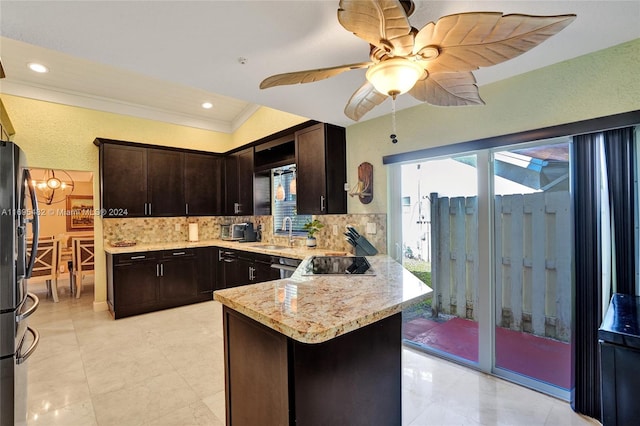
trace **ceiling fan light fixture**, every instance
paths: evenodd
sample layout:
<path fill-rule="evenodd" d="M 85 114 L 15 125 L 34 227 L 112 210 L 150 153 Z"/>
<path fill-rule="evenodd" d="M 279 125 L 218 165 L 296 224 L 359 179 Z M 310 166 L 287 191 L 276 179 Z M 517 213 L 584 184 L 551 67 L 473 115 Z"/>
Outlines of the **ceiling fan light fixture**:
<path fill-rule="evenodd" d="M 403 58 L 398 57 L 386 60 L 374 65 L 367 70 L 366 75 L 367 80 L 373 85 L 378 92 L 394 97 L 407 92 L 412 88 L 424 73 L 425 71 L 420 65 L 413 61 Z"/>

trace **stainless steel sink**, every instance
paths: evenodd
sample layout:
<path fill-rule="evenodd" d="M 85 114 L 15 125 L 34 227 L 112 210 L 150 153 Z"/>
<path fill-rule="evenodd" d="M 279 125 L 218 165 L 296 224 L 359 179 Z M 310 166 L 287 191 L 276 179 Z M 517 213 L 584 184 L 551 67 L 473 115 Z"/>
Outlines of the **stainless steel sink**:
<path fill-rule="evenodd" d="M 289 247 L 288 246 L 278 245 L 253 245 L 255 246 L 250 246 L 253 248 L 271 250 L 276 250 L 289 249 Z"/>

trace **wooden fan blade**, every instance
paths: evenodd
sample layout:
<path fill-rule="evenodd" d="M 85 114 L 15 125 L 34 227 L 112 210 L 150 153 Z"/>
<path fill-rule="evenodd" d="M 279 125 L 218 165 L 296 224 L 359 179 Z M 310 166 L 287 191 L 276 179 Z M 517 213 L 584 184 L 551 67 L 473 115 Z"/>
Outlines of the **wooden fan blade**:
<path fill-rule="evenodd" d="M 413 36 L 408 18 L 404 9 L 398 0 L 341 0 L 337 14 L 340 24 L 346 29 L 370 44 L 389 51 L 395 56 L 401 56 L 409 54 L 413 49 Z"/>
<path fill-rule="evenodd" d="M 372 84 L 367 81 L 350 97 L 344 111 L 345 115 L 355 121 L 357 121 L 373 108 L 383 102 L 388 96 L 377 91 Z"/>
<path fill-rule="evenodd" d="M 524 53 L 556 34 L 567 26 L 575 19 L 577 15 L 537 16 L 516 14 L 504 15 L 500 12 L 473 12 L 446 16 L 438 20 L 437 24 L 429 23 L 417 33 L 414 53 L 427 46 L 437 46 L 441 54 L 428 65 L 429 71 L 435 73 L 468 71 L 501 63 Z"/>
<path fill-rule="evenodd" d="M 434 105 L 441 106 L 483 105 L 484 103 L 479 94 L 475 78 L 471 72 L 460 72 L 458 73 L 438 73 L 430 74 L 425 80 L 419 80 L 413 88 L 408 93 L 418 100 Z"/>
<path fill-rule="evenodd" d="M 355 69 L 366 68 L 373 64 L 371 62 L 365 62 L 361 63 L 356 63 L 327 68 L 294 72 L 279 74 L 271 76 L 263 80 L 260 84 L 260 88 L 264 89 L 280 85 L 287 85 L 313 82 L 329 78 L 339 74 L 343 72 Z"/>

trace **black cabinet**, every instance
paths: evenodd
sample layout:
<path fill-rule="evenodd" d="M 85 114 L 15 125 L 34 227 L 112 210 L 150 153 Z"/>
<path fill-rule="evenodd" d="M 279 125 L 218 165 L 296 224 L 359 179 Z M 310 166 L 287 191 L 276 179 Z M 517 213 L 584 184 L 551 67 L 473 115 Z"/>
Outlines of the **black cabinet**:
<path fill-rule="evenodd" d="M 149 252 L 118 255 L 107 255 L 107 269 L 108 273 L 107 282 L 107 298 L 110 311 L 114 314 L 116 319 L 128 316 L 151 311 L 159 304 L 158 281 L 158 270 L 157 253 Z"/>
<path fill-rule="evenodd" d="M 279 270 L 272 268 L 271 265 L 274 261 L 272 256 L 263 254 L 221 248 L 219 253 L 218 262 L 218 267 L 222 270 L 221 277 L 224 283 L 224 288 L 228 288 L 274 280 L 280 278 Z"/>
<path fill-rule="evenodd" d="M 198 297 L 199 293 L 197 271 L 197 263 L 195 259 L 195 252 L 191 249 L 179 250 L 163 251 L 161 260 L 159 263 L 159 300 L 161 304 L 174 305 L 180 305 Z"/>
<path fill-rule="evenodd" d="M 225 215 L 253 215 L 253 164 L 254 148 L 250 147 L 228 155 L 225 159 Z"/>
<path fill-rule="evenodd" d="M 218 247 L 201 247 L 193 249 L 195 253 L 195 259 L 197 271 L 197 291 L 201 296 L 206 294 L 206 300 L 211 300 L 213 291 L 218 289 L 220 284 L 217 279 L 217 265 L 216 261 L 218 252 Z"/>
<path fill-rule="evenodd" d="M 184 183 L 184 154 L 178 151 L 146 148 L 147 160 L 147 190 L 148 210 L 147 215 L 152 216 L 182 216 L 186 215 L 185 208 Z"/>
<path fill-rule="evenodd" d="M 219 215 L 223 214 L 224 198 L 224 162 L 223 157 L 209 154 L 191 153 L 184 154 L 184 198 L 186 205 L 186 212 L 188 216 L 200 216 Z"/>
<path fill-rule="evenodd" d="M 617 425 L 636 425 L 640 416 L 640 406 L 637 402 L 637 396 L 640 389 L 640 297 L 624 294 L 616 293 L 612 297 L 604 319 L 598 331 L 600 353 L 602 426 Z"/>
<path fill-rule="evenodd" d="M 146 150 L 138 147 L 118 144 L 100 144 L 100 169 L 101 191 L 101 206 L 105 213 L 105 217 L 139 217 L 147 214 L 147 159 Z"/>
<path fill-rule="evenodd" d="M 225 370 L 226 423 L 236 425 L 276 424 L 281 425 L 401 425 L 402 409 L 401 397 L 402 357 L 401 344 L 402 314 L 399 313 L 327 341 L 313 344 L 301 343 L 224 306 L 223 310 Z"/>
<path fill-rule="evenodd" d="M 212 299 L 212 293 L 214 285 L 212 278 L 214 274 L 212 267 L 213 249 L 209 248 L 185 249 L 107 255 L 108 306 L 116 319 L 129 316 Z"/>
<path fill-rule="evenodd" d="M 95 142 L 100 148 L 101 206 L 105 213 L 105 217 L 139 217 L 146 216 L 161 217 L 219 215 L 223 213 L 224 175 L 224 166 L 223 157 L 219 155 L 169 148 L 144 146 L 134 143 L 97 138 Z"/>
<path fill-rule="evenodd" d="M 347 214 L 347 196 L 344 187 L 346 180 L 346 141 L 344 128 L 324 123 L 320 123 L 295 132 L 295 143 L 297 174 L 297 214 Z"/>

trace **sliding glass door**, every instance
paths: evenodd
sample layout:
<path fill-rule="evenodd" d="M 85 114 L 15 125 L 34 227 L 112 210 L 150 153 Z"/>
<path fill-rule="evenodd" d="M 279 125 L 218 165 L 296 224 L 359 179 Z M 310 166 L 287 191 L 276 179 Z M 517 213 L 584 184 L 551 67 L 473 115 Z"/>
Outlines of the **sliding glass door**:
<path fill-rule="evenodd" d="M 403 217 L 403 265 L 433 288 L 432 296 L 419 305 L 405 312 L 404 334 L 408 342 L 426 350 L 469 364 L 478 364 L 478 245 L 477 186 L 476 155 L 467 155 L 427 161 L 402 167 Z"/>
<path fill-rule="evenodd" d="M 570 145 L 567 141 L 551 144 L 524 146 L 494 152 L 492 156 L 494 276 L 493 282 L 494 294 L 495 369 L 498 374 L 514 380 L 527 383 L 548 393 L 566 397 L 571 387 L 572 255 L 573 230 L 571 207 L 570 178 Z"/>
<path fill-rule="evenodd" d="M 407 344 L 568 400 L 571 385 L 572 245 L 572 224 L 570 182 L 570 143 L 566 140 L 537 144 L 520 145 L 512 148 L 428 160 L 401 166 L 402 198 L 402 263 L 434 290 L 431 297 L 404 313 L 404 337 Z"/>

